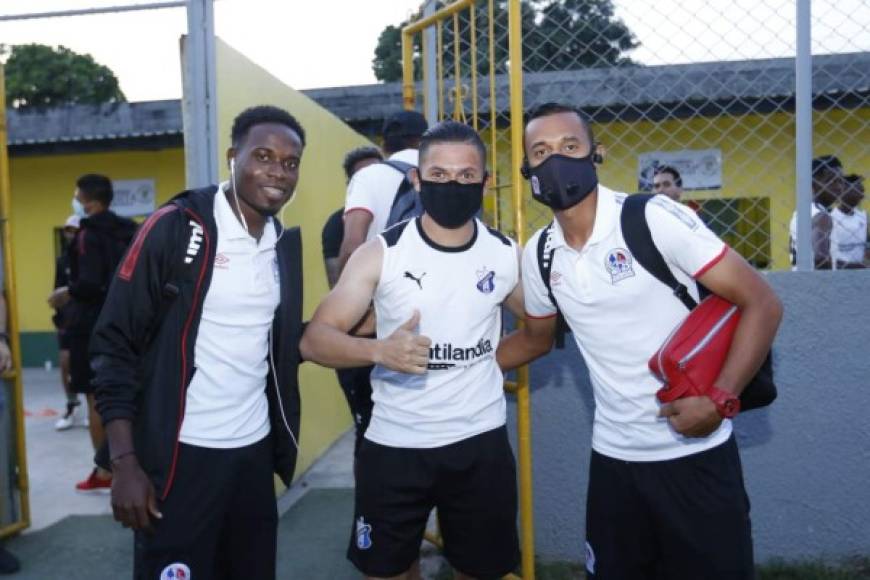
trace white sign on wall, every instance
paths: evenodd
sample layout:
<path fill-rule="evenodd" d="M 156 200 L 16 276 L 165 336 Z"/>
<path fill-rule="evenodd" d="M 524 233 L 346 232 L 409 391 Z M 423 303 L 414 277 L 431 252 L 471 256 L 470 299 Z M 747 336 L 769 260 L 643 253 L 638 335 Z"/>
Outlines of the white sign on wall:
<path fill-rule="evenodd" d="M 706 149 L 702 150 L 658 151 L 640 154 L 638 158 L 638 191 L 652 191 L 654 173 L 656 168 L 665 165 L 674 167 L 680 172 L 684 190 L 720 189 L 722 185 L 722 155 L 720 149 Z"/>
<path fill-rule="evenodd" d="M 121 216 L 130 217 L 148 215 L 155 210 L 156 188 L 154 179 L 137 179 L 135 180 L 113 180 L 114 197 L 111 206 L 112 211 Z"/>

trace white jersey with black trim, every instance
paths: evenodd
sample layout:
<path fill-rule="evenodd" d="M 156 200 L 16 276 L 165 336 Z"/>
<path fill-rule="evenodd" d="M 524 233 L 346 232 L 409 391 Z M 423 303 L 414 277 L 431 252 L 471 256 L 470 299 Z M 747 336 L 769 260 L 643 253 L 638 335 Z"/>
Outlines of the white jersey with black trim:
<path fill-rule="evenodd" d="M 441 447 L 504 425 L 506 418 L 503 377 L 494 356 L 501 333 L 501 304 L 519 282 L 519 269 L 516 246 L 513 241 L 475 219 L 475 233 L 467 245 L 453 248 L 440 246 L 425 235 L 419 217 L 396 225 L 378 236 L 384 250 L 381 274 L 374 298 L 378 339 L 386 338 L 411 318 L 415 309 L 420 312 L 419 333 L 432 339 L 427 373 L 420 375 L 403 374 L 376 365 L 371 377 L 374 406 L 371 422 L 364 436 L 375 443 L 394 447 L 419 448 Z"/>

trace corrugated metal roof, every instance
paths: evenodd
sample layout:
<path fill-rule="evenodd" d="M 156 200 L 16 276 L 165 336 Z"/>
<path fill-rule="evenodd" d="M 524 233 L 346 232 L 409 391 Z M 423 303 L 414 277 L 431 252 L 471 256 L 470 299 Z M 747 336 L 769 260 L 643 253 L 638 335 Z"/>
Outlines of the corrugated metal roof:
<path fill-rule="evenodd" d="M 141 138 L 165 135 L 179 135 L 183 132 L 180 100 L 158 101 L 96 105 L 73 105 L 40 110 L 19 111 L 14 109 L 7 109 L 7 122 L 10 146 L 86 141 L 110 140 L 120 138 Z"/>
<path fill-rule="evenodd" d="M 698 101 L 717 102 L 788 98 L 794 95 L 794 58 L 773 59 L 563 71 L 525 74 L 524 95 L 527 102 L 564 101 L 569 100 L 580 107 L 613 108 Z M 95 106 L 78 105 L 26 112 L 8 109 L 9 146 L 151 137 L 165 135 L 181 135 L 183 130 L 180 100 L 167 100 Z M 383 119 L 402 108 L 401 83 L 378 84 L 306 90 L 302 92 L 339 117 L 352 124 Z M 860 94 L 870 92 L 870 52 L 815 56 L 813 60 L 813 91 L 815 95 Z M 496 101 L 500 110 L 508 107 L 508 79 L 504 74 L 496 78 Z M 479 82 L 479 106 L 482 113 L 489 112 L 488 77 L 480 77 Z"/>

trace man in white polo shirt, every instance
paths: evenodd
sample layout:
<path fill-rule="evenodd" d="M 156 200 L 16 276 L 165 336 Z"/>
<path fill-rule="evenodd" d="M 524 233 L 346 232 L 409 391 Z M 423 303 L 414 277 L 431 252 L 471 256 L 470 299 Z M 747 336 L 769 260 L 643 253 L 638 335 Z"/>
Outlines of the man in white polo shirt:
<path fill-rule="evenodd" d="M 835 269 L 862 269 L 867 267 L 868 244 L 869 240 L 867 214 L 860 206 L 865 196 L 863 175 L 852 174 L 844 177 L 845 184 L 844 191 L 840 199 L 840 204 L 831 213 L 833 224 L 831 236 L 831 252 Z"/>
<path fill-rule="evenodd" d="M 661 195 L 648 202 L 645 215 L 655 243 L 676 277 L 698 298 L 693 279 L 741 307 L 742 316 L 731 351 L 709 397 L 691 397 L 660 407 L 654 394 L 662 386 L 649 370 L 646 362 L 688 313 L 681 300 L 633 259 L 621 230 L 620 215 L 624 195 L 599 185 L 592 159 L 592 131 L 580 112 L 572 107 L 549 102 L 531 113 L 524 134 L 525 168 L 535 199 L 549 206 L 555 214 L 548 250 L 554 249 L 550 279 L 553 301 L 541 276 L 536 247 L 542 229 L 529 240 L 523 255 L 523 280 L 527 324 L 501 342 L 497 357 L 506 371 L 548 352 L 552 344 L 558 303 L 589 369 L 596 404 L 587 504 L 587 571 L 594 578 L 694 580 L 753 578 L 753 562 L 749 510 L 736 446 L 727 409 L 762 363 L 770 347 L 782 312 L 774 292 L 748 264 L 711 233 L 691 210 Z"/>
<path fill-rule="evenodd" d="M 420 167 L 413 177 L 424 208 L 423 216 L 398 223 L 361 247 L 350 260 L 334 290 L 322 302 L 308 325 L 300 347 L 306 359 L 337 368 L 375 363 L 372 379 L 374 411 L 357 456 L 355 518 L 347 556 L 367 578 L 419 579 L 419 548 L 430 511 L 437 507 L 446 556 L 459 579 L 503 577 L 519 563 L 515 461 L 507 437 L 503 377 L 493 356 L 501 333 L 501 305 L 506 303 L 522 314 L 517 244 L 476 219 L 486 183 L 486 150 L 478 134 L 469 126 L 448 120 L 424 133 L 420 149 Z M 347 333 L 373 301 L 377 317 L 377 340 L 354 337 Z"/>
<path fill-rule="evenodd" d="M 355 173 L 348 185 L 344 216 L 344 235 L 339 255 L 339 265 L 342 269 L 352 253 L 365 242 L 373 238 L 385 229 L 394 199 L 409 170 L 418 165 L 418 149 L 421 135 L 427 130 L 427 122 L 421 114 L 415 111 L 401 111 L 388 118 L 383 125 L 383 151 L 387 160 L 366 167 Z"/>
<path fill-rule="evenodd" d="M 294 116 L 273 106 L 248 108 L 234 120 L 227 158 L 231 181 L 183 193 L 156 211 L 142 226 L 113 281 L 94 334 L 91 351 L 97 389 L 97 407 L 106 425 L 113 474 L 112 505 L 115 519 L 136 530 L 135 579 L 224 578 L 275 578 L 277 518 L 273 473 L 289 485 L 294 473 L 299 425 L 298 342 L 301 335 L 301 244 L 298 228 L 285 231 L 275 216 L 293 198 L 306 135 Z"/>

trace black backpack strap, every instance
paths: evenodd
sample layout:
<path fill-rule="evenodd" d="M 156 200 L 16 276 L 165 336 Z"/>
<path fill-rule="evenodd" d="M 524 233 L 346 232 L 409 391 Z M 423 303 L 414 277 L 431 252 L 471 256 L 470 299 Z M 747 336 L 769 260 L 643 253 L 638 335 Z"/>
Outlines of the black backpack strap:
<path fill-rule="evenodd" d="M 676 279 L 665 260 L 653 241 L 645 213 L 647 203 L 653 198 L 654 194 L 637 194 L 627 196 L 623 204 L 620 218 L 622 233 L 631 254 L 640 265 L 658 280 L 673 290 L 674 294 L 690 311 L 697 306 L 697 302 L 691 297 L 686 286 L 682 284 Z"/>
<path fill-rule="evenodd" d="M 416 168 L 416 166 L 412 164 L 403 161 L 387 159 L 380 162 L 390 167 L 403 174 L 407 179 L 409 170 Z"/>
<path fill-rule="evenodd" d="M 564 348 L 565 342 L 565 334 L 570 331 L 566 321 L 552 291 L 551 282 L 551 274 L 555 252 L 555 248 L 551 245 L 551 238 L 553 227 L 552 221 L 541 233 L 538 239 L 537 246 L 537 262 L 542 280 L 547 290 L 550 301 L 556 309 L 556 327 L 555 342 L 556 348 Z"/>

